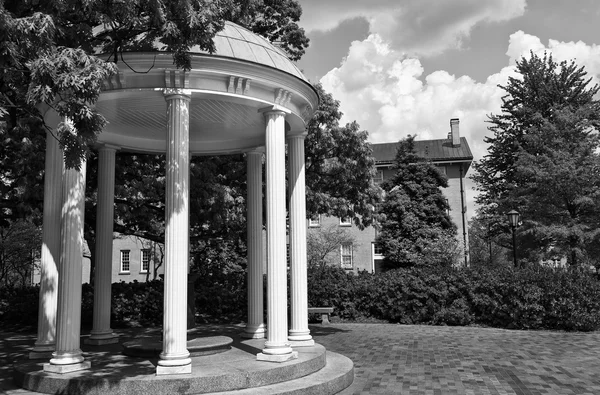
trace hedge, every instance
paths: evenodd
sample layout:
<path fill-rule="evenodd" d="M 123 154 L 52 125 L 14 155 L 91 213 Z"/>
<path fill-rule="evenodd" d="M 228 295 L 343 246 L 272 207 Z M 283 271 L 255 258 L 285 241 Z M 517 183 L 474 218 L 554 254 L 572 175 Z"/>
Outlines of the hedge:
<path fill-rule="evenodd" d="M 379 274 L 358 273 L 354 274 L 333 266 L 315 266 L 308 269 L 308 304 L 314 307 L 334 307 L 334 316 L 347 321 L 378 320 L 394 323 L 440 325 L 478 325 L 514 329 L 547 329 L 577 331 L 592 331 L 600 328 L 600 283 L 594 275 L 574 270 L 559 270 L 538 267 L 520 270 L 509 268 L 485 269 L 400 269 Z M 201 277 L 195 282 L 197 318 L 203 322 L 238 322 L 245 319 L 247 308 L 246 276 L 243 271 L 232 271 L 225 275 Z M 116 283 L 112 285 L 112 326 L 158 326 L 162 325 L 163 281 L 152 281 L 147 283 Z M 27 326 L 36 326 L 39 287 L 14 288 L 0 290 L 0 323 Z M 93 288 L 84 283 L 82 295 L 82 325 L 92 326 Z"/>

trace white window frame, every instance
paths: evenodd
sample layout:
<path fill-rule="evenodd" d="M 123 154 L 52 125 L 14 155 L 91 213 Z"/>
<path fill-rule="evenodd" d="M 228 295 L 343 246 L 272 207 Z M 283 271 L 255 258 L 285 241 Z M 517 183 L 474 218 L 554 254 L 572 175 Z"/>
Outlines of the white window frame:
<path fill-rule="evenodd" d="M 308 221 L 308 226 L 311 227 L 320 227 L 321 225 L 321 215 L 317 215 L 317 217 L 315 218 L 309 218 Z"/>
<path fill-rule="evenodd" d="M 348 270 L 352 270 L 353 268 L 353 244 L 351 243 L 347 243 L 345 244 L 341 244 L 340 247 L 340 259 L 341 267 L 344 269 Z M 349 254 L 347 250 L 345 255 L 344 252 L 345 247 L 349 249 Z M 348 261 L 344 258 L 349 258 L 349 264 Z"/>
<path fill-rule="evenodd" d="M 131 265 L 131 251 L 129 250 L 120 250 L 120 273 L 130 273 Z M 127 269 L 125 269 L 125 264 L 127 265 Z"/>
<path fill-rule="evenodd" d="M 351 226 L 352 224 L 351 220 L 347 217 L 342 217 L 344 218 L 339 218 L 339 226 Z"/>
<path fill-rule="evenodd" d="M 146 273 L 149 271 L 151 259 L 151 250 L 149 249 L 141 249 L 140 254 L 140 273 Z M 144 253 L 147 252 L 148 256 L 147 262 L 147 266 L 148 267 L 144 268 Z"/>
<path fill-rule="evenodd" d="M 383 254 L 379 253 L 377 253 L 376 248 L 377 243 L 376 242 L 372 242 L 371 244 L 372 248 L 372 252 L 371 256 L 372 256 L 371 266 L 372 273 L 375 273 L 375 261 L 377 260 L 381 260 L 385 258 Z"/>

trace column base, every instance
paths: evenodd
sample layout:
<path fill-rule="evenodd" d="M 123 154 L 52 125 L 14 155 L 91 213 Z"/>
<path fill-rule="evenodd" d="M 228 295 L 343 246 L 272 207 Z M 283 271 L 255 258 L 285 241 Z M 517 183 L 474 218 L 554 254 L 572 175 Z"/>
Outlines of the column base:
<path fill-rule="evenodd" d="M 254 328 L 250 326 L 250 327 L 247 326 L 244 331 L 240 335 L 240 337 L 250 339 L 256 339 L 265 338 L 266 336 L 266 327 L 263 325 L 255 327 Z"/>
<path fill-rule="evenodd" d="M 55 343 L 43 343 L 41 344 L 35 344 L 31 350 L 29 354 L 29 359 L 44 359 L 49 360 L 54 355 L 52 355 L 55 350 Z"/>
<path fill-rule="evenodd" d="M 34 351 L 36 350 L 29 352 L 29 359 L 35 360 L 40 359 L 48 360 L 48 359 L 52 358 L 52 353 L 53 355 L 54 350 L 50 351 Z"/>
<path fill-rule="evenodd" d="M 62 365 L 56 365 L 51 363 L 47 363 L 43 365 L 43 371 L 48 372 L 62 374 L 83 370 L 90 369 L 91 367 L 91 362 L 87 361 L 77 363 Z"/>
<path fill-rule="evenodd" d="M 185 364 L 179 365 L 163 365 L 159 364 L 164 361 L 159 361 L 156 370 L 156 376 L 163 375 L 189 374 L 193 373 L 192 372 L 192 368 L 191 359 L 187 358 L 188 363 L 185 363 L 185 360 L 181 361 Z"/>
<path fill-rule="evenodd" d="M 119 342 L 119 336 L 111 331 L 107 332 L 97 333 L 92 332 L 89 338 L 84 339 L 84 344 L 91 345 L 97 345 L 114 344 Z"/>
<path fill-rule="evenodd" d="M 290 338 L 289 337 L 289 342 L 292 347 L 310 347 L 315 345 L 315 343 L 313 339 L 312 338 L 307 340 L 294 340 Z"/>
<path fill-rule="evenodd" d="M 270 354 L 258 353 L 257 356 L 257 361 L 261 361 L 274 362 L 280 363 L 292 360 L 298 358 L 298 352 L 296 351 L 292 351 L 291 353 L 283 354 Z"/>

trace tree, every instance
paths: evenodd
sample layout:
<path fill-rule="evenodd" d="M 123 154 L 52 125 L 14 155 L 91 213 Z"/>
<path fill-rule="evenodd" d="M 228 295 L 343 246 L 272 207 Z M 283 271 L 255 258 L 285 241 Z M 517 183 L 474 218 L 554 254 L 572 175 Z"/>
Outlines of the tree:
<path fill-rule="evenodd" d="M 33 272 L 38 267 L 36 263 L 40 256 L 41 233 L 40 228 L 31 222 L 20 220 L 12 223 L 6 227 L 0 227 L 0 283 L 5 287 L 13 287 L 30 285 Z"/>
<path fill-rule="evenodd" d="M 491 268 L 501 266 L 509 265 L 509 259 L 507 254 L 512 254 L 512 242 L 509 236 L 508 224 L 505 219 L 476 215 L 469 220 L 469 242 L 470 266 L 490 267 Z"/>
<path fill-rule="evenodd" d="M 0 2 L 0 36 L 4 38 L 0 43 L 0 109 L 1 127 L 4 131 L 22 127 L 23 122 L 44 125 L 39 109 L 40 103 L 52 107 L 67 120 L 57 128 L 57 136 L 65 153 L 65 162 L 68 167 L 79 167 L 81 160 L 89 155 L 91 147 L 107 121 L 94 108 L 104 80 L 117 71 L 116 63 L 123 61 L 121 55 L 123 51 L 162 50 L 172 53 L 175 66 L 187 70 L 191 68 L 190 47 L 196 46 L 211 53 L 215 50 L 213 38 L 223 27 L 227 18 L 234 20 L 278 43 L 295 60 L 299 59 L 308 45 L 304 32 L 297 24 L 302 11 L 296 0 L 277 1 L 241 0 L 166 0 L 94 1 L 72 0 L 10 0 Z M 98 54 L 109 54 L 108 60 L 101 58 Z"/>
<path fill-rule="evenodd" d="M 399 141 L 398 149 L 395 160 L 395 174 L 381 185 L 386 193 L 380 211 L 383 216 L 380 222 L 380 230 L 377 240 L 385 257 L 385 265 L 389 268 L 441 263 L 445 262 L 427 262 L 426 258 L 440 258 L 444 255 L 438 253 L 436 243 L 449 243 L 449 253 L 453 250 L 451 239 L 456 243 L 456 227 L 452 222 L 448 213 L 449 206 L 440 189 L 448 186 L 447 178 L 432 164 L 416 154 L 414 144 L 414 135 Z"/>
<path fill-rule="evenodd" d="M 328 263 L 328 256 L 335 251 L 339 251 L 341 245 L 347 244 L 351 244 L 355 245 L 355 238 L 345 229 L 341 228 L 337 225 L 330 225 L 323 228 L 311 229 L 307 233 L 307 264 L 314 267 L 318 266 L 322 266 Z"/>
<path fill-rule="evenodd" d="M 320 97 L 319 107 L 308 125 L 306 143 L 306 171 L 307 215 L 311 217 L 320 214 L 352 219 L 359 228 L 372 225 L 375 219 L 375 207 L 381 202 L 381 192 L 379 187 L 372 182 L 375 171 L 375 163 L 370 145 L 367 141 L 368 135 L 367 131 L 359 131 L 359 126 L 355 121 L 344 126 L 338 126 L 343 113 L 339 112 L 339 101 L 335 100 L 332 95 L 325 92 L 320 84 L 314 85 Z"/>
<path fill-rule="evenodd" d="M 540 57 L 532 53 L 530 59 L 522 58 L 517 64 L 518 78 L 510 78 L 507 86 L 501 86 L 508 94 L 503 97 L 502 114 L 489 116 L 493 136 L 485 139 L 490 145 L 487 155 L 475 166 L 477 173 L 473 178 L 481 194 L 477 199 L 487 213 L 497 215 L 515 208 L 522 214 L 523 226 L 519 233 L 524 258 L 535 262 L 556 254 L 568 256 L 569 262 L 575 266 L 584 259 L 586 247 L 597 235 L 600 222 L 600 165 L 599 150 L 600 103 L 593 97 L 599 92 L 600 86 L 589 86 L 590 81 L 583 67 L 578 68 L 574 62 L 562 62 L 558 64 L 548 55 Z"/>

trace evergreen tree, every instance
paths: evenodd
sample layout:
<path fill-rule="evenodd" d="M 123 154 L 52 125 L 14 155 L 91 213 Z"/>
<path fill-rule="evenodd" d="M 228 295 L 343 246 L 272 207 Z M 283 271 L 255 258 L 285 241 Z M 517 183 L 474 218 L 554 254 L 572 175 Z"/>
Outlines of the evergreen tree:
<path fill-rule="evenodd" d="M 600 87 L 589 85 L 590 81 L 583 67 L 578 68 L 574 62 L 562 62 L 558 64 L 548 55 L 540 57 L 532 53 L 530 59 L 523 58 L 516 63 L 520 77 L 509 79 L 508 86 L 501 86 L 508 94 L 503 97 L 502 114 L 489 116 L 490 130 L 494 135 L 485 139 L 490 146 L 487 154 L 475 167 L 477 172 L 473 178 L 481 194 L 477 199 L 486 214 L 500 215 L 512 209 L 518 209 L 524 224 L 520 230 L 519 249 L 524 259 L 536 262 L 557 254 L 567 255 L 571 264 L 578 264 L 585 256 L 586 246 L 598 235 L 600 198 L 600 163 L 598 152 L 600 145 L 598 134 L 600 123 L 600 103 L 594 99 Z"/>
<path fill-rule="evenodd" d="M 386 193 L 380 211 L 383 216 L 380 222 L 381 229 L 377 239 L 385 257 L 385 265 L 390 268 L 432 264 L 453 264 L 457 247 L 456 228 L 448 215 L 449 206 L 440 189 L 448 186 L 447 178 L 432 164 L 416 154 L 415 149 L 414 136 L 410 136 L 400 141 L 395 160 L 395 175 L 381 185 Z M 446 252 L 441 252 L 439 247 L 445 245 Z"/>

